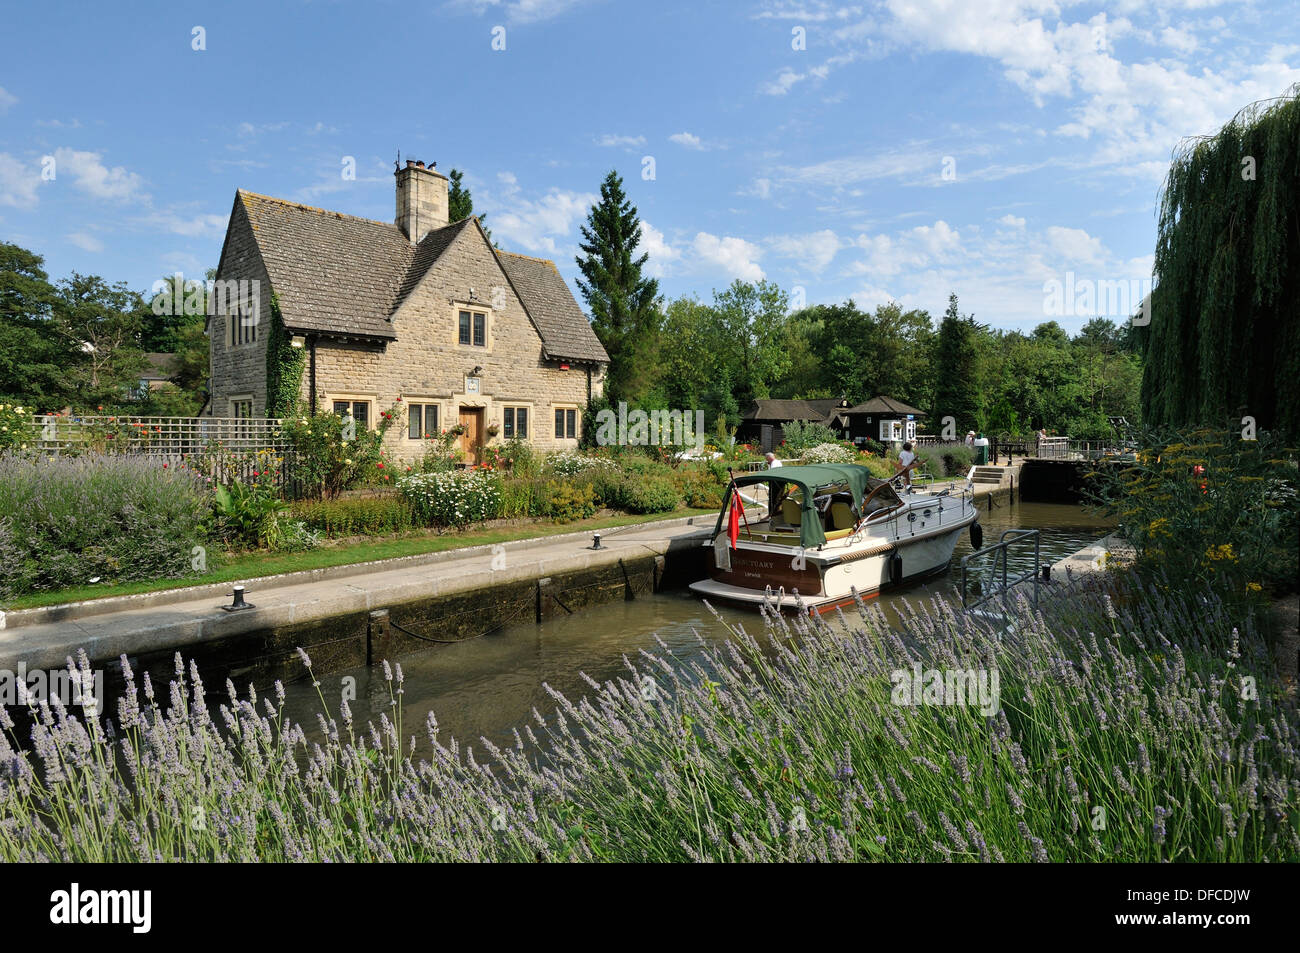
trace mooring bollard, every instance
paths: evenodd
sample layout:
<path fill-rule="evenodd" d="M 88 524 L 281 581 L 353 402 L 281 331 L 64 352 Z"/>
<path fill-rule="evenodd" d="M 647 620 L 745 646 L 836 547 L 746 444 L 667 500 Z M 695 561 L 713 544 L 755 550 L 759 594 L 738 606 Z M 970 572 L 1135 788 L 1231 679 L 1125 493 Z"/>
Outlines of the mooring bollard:
<path fill-rule="evenodd" d="M 373 665 L 378 660 L 382 660 L 391 656 L 391 630 L 388 609 L 372 610 L 369 614 L 367 633 L 367 647 L 366 651 L 367 665 Z"/>
<path fill-rule="evenodd" d="M 244 598 L 245 592 L 245 587 L 241 585 L 234 585 L 232 592 L 232 604 L 220 607 L 226 611 L 232 612 L 256 608 L 253 604 L 246 602 Z"/>

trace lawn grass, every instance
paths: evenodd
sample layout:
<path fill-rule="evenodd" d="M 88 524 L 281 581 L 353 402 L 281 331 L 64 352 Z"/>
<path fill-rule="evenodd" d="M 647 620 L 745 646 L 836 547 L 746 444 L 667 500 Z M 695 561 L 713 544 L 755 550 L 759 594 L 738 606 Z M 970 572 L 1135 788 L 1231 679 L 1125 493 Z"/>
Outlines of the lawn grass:
<path fill-rule="evenodd" d="M 10 611 L 175 589 L 383 560 L 583 531 L 619 527 L 689 516 L 716 515 L 716 509 L 684 508 L 675 511 L 644 515 L 626 515 L 586 519 L 563 524 L 539 523 L 494 529 L 436 533 L 430 530 L 336 546 L 328 545 L 304 552 L 286 553 L 255 552 L 218 555 L 207 574 L 178 578 L 135 581 L 112 585 L 83 586 L 55 591 L 26 594 L 16 598 L 5 608 Z"/>

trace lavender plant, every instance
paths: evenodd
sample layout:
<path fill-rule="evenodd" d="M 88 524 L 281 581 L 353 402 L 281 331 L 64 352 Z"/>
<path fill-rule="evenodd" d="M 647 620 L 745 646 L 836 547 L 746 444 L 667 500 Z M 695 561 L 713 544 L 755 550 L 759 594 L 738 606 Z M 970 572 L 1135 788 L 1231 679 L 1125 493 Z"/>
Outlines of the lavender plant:
<path fill-rule="evenodd" d="M 149 457 L 98 455 L 82 457 L 4 455 L 0 460 L 0 549 L 8 554 L 0 564 L 0 595 L 84 585 L 90 581 L 164 578 L 185 575 L 191 571 L 191 549 L 206 538 L 203 524 L 208 508 L 206 485 L 195 475 Z"/>
<path fill-rule="evenodd" d="M 1133 580 L 1106 589 L 1070 589 L 1036 611 L 1021 603 L 1004 633 L 940 601 L 916 606 L 898 629 L 866 605 L 832 620 L 764 618 L 757 636 L 740 629 L 687 665 L 665 652 L 627 659 L 627 676 L 597 684 L 579 701 L 554 693 L 555 712 L 520 727 L 506 749 L 483 739 L 479 749 L 443 737 L 431 715 L 420 746 L 402 725 L 402 669 L 385 665 L 390 711 L 363 728 L 346 704 L 309 730 L 284 719 L 284 695 L 240 697 L 228 682 L 225 701 L 209 701 L 198 672 L 177 659 L 173 681 L 161 697 L 129 672 L 116 718 L 33 702 L 31 742 L 21 747 L 6 714 L 0 748 L 0 857 L 10 860 L 384 860 L 411 861 L 632 860 L 1247 861 L 1300 859 L 1300 718 L 1270 673 L 1251 620 L 1215 596 L 1190 597 Z M 960 704 L 899 703 L 897 673 L 922 670 L 998 672 L 998 711 Z"/>

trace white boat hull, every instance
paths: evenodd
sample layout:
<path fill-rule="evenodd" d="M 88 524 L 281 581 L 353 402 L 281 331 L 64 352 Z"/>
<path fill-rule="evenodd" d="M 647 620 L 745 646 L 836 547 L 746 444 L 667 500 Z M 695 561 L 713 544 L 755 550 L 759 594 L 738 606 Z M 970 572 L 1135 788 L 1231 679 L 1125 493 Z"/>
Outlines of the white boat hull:
<path fill-rule="evenodd" d="M 943 498 L 908 494 L 905 508 L 884 523 L 845 540 L 828 543 L 814 551 L 759 541 L 741 540 L 712 563 L 711 578 L 692 583 L 690 589 L 701 597 L 757 606 L 765 601 L 784 607 L 823 611 L 853 602 L 856 595 L 866 598 L 890 588 L 907 585 L 948 569 L 959 535 L 978 520 L 972 501 L 959 497 Z"/>

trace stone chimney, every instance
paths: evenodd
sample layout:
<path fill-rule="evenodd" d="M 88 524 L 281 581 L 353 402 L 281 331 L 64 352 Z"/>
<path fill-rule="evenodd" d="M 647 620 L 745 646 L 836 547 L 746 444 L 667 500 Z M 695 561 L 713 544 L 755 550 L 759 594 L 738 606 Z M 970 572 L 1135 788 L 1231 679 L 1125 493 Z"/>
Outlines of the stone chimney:
<path fill-rule="evenodd" d="M 396 169 L 396 225 L 408 238 L 414 246 L 431 231 L 447 225 L 449 214 L 448 179 L 435 169 L 436 163 L 431 163 L 427 168 L 423 162 L 407 159 L 405 168 Z"/>

